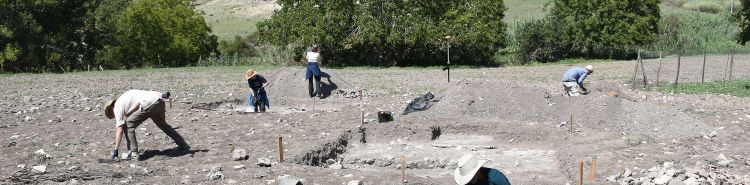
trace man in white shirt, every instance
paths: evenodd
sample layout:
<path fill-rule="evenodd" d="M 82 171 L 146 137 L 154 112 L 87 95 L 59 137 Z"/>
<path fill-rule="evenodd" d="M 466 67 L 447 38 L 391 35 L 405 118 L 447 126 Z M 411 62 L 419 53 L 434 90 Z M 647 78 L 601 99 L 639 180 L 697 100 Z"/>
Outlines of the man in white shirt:
<path fill-rule="evenodd" d="M 135 129 L 146 120 L 150 118 L 161 130 L 174 140 L 180 150 L 186 150 L 190 148 L 181 136 L 169 125 L 165 122 L 165 105 L 164 100 L 169 98 L 170 92 L 162 93 L 153 91 L 133 90 L 129 90 L 121 95 L 117 100 L 110 101 L 106 104 L 105 113 L 107 118 L 116 120 L 115 148 L 112 152 L 112 159 L 117 158 L 119 146 L 122 138 L 122 133 L 125 133 L 128 145 L 128 152 L 125 158 L 134 158 L 138 159 L 139 155 L 135 131 Z"/>

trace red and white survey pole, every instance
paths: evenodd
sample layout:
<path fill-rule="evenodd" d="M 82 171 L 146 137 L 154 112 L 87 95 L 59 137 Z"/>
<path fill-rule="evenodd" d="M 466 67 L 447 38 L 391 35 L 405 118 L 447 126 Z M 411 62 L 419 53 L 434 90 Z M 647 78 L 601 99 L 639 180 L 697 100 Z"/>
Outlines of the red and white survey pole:
<path fill-rule="evenodd" d="M 446 43 L 447 47 L 447 61 L 446 66 L 442 69 L 445 71 L 447 71 L 447 78 L 449 83 L 450 81 L 450 49 L 451 45 L 450 45 L 452 38 L 451 36 L 445 36 L 444 39 Z"/>

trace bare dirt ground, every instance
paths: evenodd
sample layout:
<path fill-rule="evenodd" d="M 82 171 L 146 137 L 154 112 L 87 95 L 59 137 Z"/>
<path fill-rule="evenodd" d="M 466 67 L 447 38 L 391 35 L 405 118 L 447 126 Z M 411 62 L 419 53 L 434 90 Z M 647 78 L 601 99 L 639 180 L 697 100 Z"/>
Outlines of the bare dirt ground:
<path fill-rule="evenodd" d="M 306 94 L 303 68 L 281 68 L 259 72 L 269 78 L 270 112 L 261 114 L 241 113 L 247 91 L 242 76 L 245 67 L 164 69 L 148 70 L 89 72 L 66 74 L 21 74 L 0 77 L 2 100 L 0 104 L 0 177 L 3 184 L 30 183 L 61 183 L 107 184 L 130 183 L 161 184 L 276 184 L 276 178 L 285 174 L 302 178 L 304 184 L 344 184 L 357 179 L 366 184 L 400 184 L 400 157 L 405 157 L 407 184 L 454 184 L 452 174 L 457 158 L 468 152 L 491 160 L 486 166 L 501 169 L 513 184 L 576 184 L 580 160 L 584 162 L 584 182 L 588 184 L 661 184 L 664 179 L 670 184 L 679 184 L 690 179 L 706 184 L 750 184 L 750 125 L 750 99 L 721 95 L 685 95 L 631 89 L 628 82 L 633 72 L 634 61 L 595 63 L 596 71 L 587 82 L 593 91 L 590 95 L 570 98 L 561 96 L 559 78 L 569 65 L 555 65 L 451 70 L 451 83 L 446 82 L 445 73 L 435 68 L 343 69 L 323 69 L 331 76 L 330 81 L 324 78 L 326 95 L 314 103 Z M 102 116 L 102 103 L 132 88 L 170 92 L 179 97 L 167 111 L 168 122 L 193 146 L 190 153 L 172 153 L 173 142 L 148 120 L 137 132 L 145 160 L 114 163 L 97 163 L 97 158 L 108 158 L 113 142 L 114 122 Z M 406 115 L 399 114 L 410 101 L 430 90 L 438 101 L 427 110 Z M 681 75 L 684 81 L 694 81 L 701 70 L 683 70 L 699 68 L 702 57 L 683 57 Z M 378 124 L 375 112 L 381 111 L 396 111 L 395 121 Z M 737 64 L 734 77 L 746 79 L 750 76 L 750 66 Z M 247 150 L 248 160 L 232 161 L 232 151 L 241 148 Z M 279 163 L 278 137 L 283 137 L 285 162 Z M 364 98 L 346 98 L 343 93 L 364 89 Z M 592 157 L 597 157 L 596 178 L 589 180 Z M 270 167 L 258 165 L 260 157 L 272 162 Z M 662 69 L 662 79 L 675 74 L 669 70 Z M 360 123 L 360 110 L 366 113 L 364 127 Z M 566 123 L 572 113 L 573 132 Z M 618 92 L 618 97 L 606 96 L 608 91 Z M 649 72 L 656 63 L 646 61 Z M 673 60 L 665 60 L 664 66 L 674 65 Z M 342 165 L 329 165 L 328 158 Z M 46 166 L 43 173 L 32 169 Z M 722 71 L 720 66 L 709 69 Z"/>

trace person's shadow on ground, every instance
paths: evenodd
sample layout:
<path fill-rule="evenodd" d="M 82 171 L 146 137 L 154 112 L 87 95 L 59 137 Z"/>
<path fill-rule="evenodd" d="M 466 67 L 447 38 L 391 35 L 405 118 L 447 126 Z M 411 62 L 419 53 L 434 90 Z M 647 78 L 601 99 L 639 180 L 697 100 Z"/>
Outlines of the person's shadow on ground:
<path fill-rule="evenodd" d="M 160 150 L 147 150 L 142 153 L 139 157 L 140 159 L 138 160 L 147 160 L 154 157 L 158 156 L 179 157 L 187 155 L 192 155 L 198 152 L 207 152 L 210 150 L 179 150 L 175 148 L 171 149 L 169 149 L 158 151 Z"/>
<path fill-rule="evenodd" d="M 337 84 L 335 83 L 331 80 L 331 76 L 327 73 L 323 72 L 321 72 L 321 89 L 320 89 L 322 94 L 321 99 L 324 99 L 330 96 L 334 90 L 337 90 L 338 88 Z M 324 77 L 327 81 L 327 83 L 326 84 L 323 79 Z"/>

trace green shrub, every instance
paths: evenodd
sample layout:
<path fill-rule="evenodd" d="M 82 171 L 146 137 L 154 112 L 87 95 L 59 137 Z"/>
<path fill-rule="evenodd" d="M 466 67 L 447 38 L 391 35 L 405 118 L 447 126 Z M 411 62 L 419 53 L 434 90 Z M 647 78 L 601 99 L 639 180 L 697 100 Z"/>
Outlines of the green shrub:
<path fill-rule="evenodd" d="M 222 56 L 223 55 L 234 55 L 236 54 L 240 56 L 249 57 L 255 57 L 258 53 L 257 49 L 255 48 L 259 46 L 258 37 L 258 32 L 255 32 L 245 37 L 237 36 L 232 40 L 223 40 L 219 42 L 218 48 Z"/>
<path fill-rule="evenodd" d="M 532 20 L 521 24 L 516 30 L 515 37 L 516 45 L 518 49 L 520 64 L 527 64 L 533 61 L 546 62 L 559 60 L 559 59 L 563 58 L 570 46 L 570 44 L 565 42 L 560 36 L 558 31 L 564 29 L 564 25 L 560 24 L 555 21 L 551 21 L 547 19 L 542 19 L 540 20 Z"/>
<path fill-rule="evenodd" d="M 714 1 L 692 1 L 685 3 L 682 7 L 689 10 L 715 14 L 727 11 L 730 8 L 725 4 L 720 2 Z"/>

